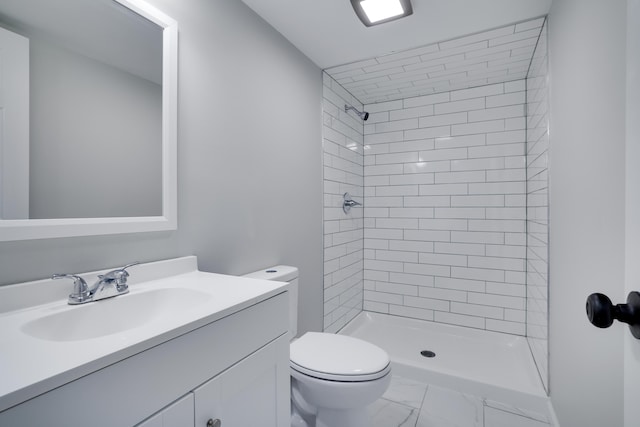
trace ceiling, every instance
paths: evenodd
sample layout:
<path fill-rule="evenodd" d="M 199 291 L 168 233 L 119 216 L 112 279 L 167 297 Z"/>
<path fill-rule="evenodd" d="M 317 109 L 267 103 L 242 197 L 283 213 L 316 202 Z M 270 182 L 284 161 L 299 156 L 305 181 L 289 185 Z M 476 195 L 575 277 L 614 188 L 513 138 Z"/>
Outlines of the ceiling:
<path fill-rule="evenodd" d="M 412 0 L 414 14 L 408 17 L 384 24 L 367 28 L 357 18 L 349 0 L 242 0 L 322 69 L 364 60 L 485 31 L 542 16 L 548 13 L 552 0 Z"/>
<path fill-rule="evenodd" d="M 413 97 L 523 79 L 526 77 L 544 22 L 544 17 L 509 25 L 478 33 L 441 42 L 326 69 L 325 71 L 363 104 L 367 104 Z"/>

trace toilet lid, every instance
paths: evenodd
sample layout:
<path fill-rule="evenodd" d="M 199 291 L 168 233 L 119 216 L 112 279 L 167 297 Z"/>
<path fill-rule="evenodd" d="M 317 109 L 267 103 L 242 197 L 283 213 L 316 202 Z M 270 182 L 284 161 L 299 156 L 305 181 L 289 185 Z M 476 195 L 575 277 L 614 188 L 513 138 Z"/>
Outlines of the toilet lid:
<path fill-rule="evenodd" d="M 366 381 L 380 378 L 388 373 L 390 369 L 390 360 L 386 352 L 380 348 L 368 342 L 348 336 L 326 333 L 308 332 L 290 345 L 290 359 L 292 368 L 302 373 L 316 377 L 340 381 Z"/>

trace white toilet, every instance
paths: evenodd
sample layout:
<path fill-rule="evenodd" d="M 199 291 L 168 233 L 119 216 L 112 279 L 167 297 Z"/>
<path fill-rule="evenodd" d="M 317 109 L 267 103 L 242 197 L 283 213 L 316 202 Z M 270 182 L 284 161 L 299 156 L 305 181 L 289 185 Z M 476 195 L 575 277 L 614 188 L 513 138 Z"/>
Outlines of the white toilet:
<path fill-rule="evenodd" d="M 348 336 L 327 333 L 307 332 L 298 339 L 293 338 L 297 334 L 298 269 L 290 266 L 277 266 L 245 275 L 245 277 L 286 282 L 290 283 L 290 331 L 292 339 L 290 349 L 292 427 L 371 427 L 366 407 L 382 396 L 388 387 L 391 377 L 391 369 L 389 357 L 385 351 L 368 342 Z"/>

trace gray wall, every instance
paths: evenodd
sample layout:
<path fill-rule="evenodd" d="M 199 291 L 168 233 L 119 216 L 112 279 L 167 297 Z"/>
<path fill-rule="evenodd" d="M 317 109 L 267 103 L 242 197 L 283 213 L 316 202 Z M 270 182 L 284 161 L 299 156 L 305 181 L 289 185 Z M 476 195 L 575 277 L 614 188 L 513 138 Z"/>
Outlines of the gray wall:
<path fill-rule="evenodd" d="M 588 323 L 584 309 L 586 297 L 593 292 L 603 292 L 616 302 L 624 300 L 625 126 L 625 70 L 626 2 L 621 0 L 606 2 L 594 0 L 554 0 L 549 17 L 550 115 L 549 183 L 550 197 L 550 391 L 553 404 L 562 427 L 623 426 L 623 366 L 622 345 L 625 326 L 618 323 L 605 330 L 597 329 Z"/>
<path fill-rule="evenodd" d="M 322 329 L 322 176 L 321 119 L 322 85 L 320 70 L 279 34 L 239 1 L 233 0 L 175 2 L 170 0 L 151 0 L 152 4 L 176 19 L 180 28 L 178 177 L 179 181 L 179 228 L 176 232 L 0 243 L 0 285 L 42 278 L 54 272 L 79 272 L 123 264 L 132 260 L 148 261 L 190 254 L 198 255 L 201 270 L 239 275 L 280 262 L 300 267 L 300 331 Z"/>

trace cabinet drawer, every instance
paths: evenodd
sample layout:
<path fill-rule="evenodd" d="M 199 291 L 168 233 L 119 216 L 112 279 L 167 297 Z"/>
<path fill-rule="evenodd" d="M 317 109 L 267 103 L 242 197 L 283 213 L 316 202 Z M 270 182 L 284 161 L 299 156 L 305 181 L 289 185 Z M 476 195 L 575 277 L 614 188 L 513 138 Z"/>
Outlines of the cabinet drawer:
<path fill-rule="evenodd" d="M 0 413 L 0 426 L 10 426 L 45 425 L 49 427 L 83 427 L 89 425 L 96 427 L 129 427 L 142 421 L 266 344 L 286 333 L 288 328 L 288 296 L 285 292 L 271 298 L 126 359 Z"/>

